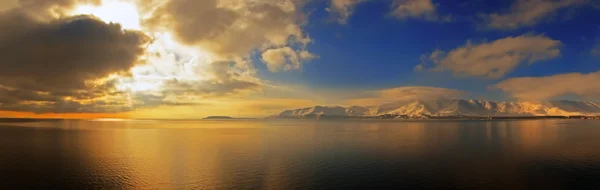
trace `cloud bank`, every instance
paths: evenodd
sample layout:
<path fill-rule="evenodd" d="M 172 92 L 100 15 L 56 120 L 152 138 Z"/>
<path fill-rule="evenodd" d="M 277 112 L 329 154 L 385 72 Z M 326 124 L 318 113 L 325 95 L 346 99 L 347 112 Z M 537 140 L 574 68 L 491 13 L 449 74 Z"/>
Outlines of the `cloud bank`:
<path fill-rule="evenodd" d="M 600 81 L 600 71 L 586 74 L 580 73 L 570 73 L 541 77 L 524 77 L 507 79 L 493 86 L 493 88 L 501 89 L 503 91 L 509 94 L 513 97 L 520 100 L 546 100 L 567 95 L 574 95 L 584 99 L 596 99 L 600 98 L 600 84 L 596 81 Z"/>
<path fill-rule="evenodd" d="M 459 76 L 471 76 L 489 78 L 499 78 L 506 75 L 519 65 L 525 63 L 533 64 L 533 63 L 558 57 L 560 54 L 560 47 L 562 43 L 558 40 L 554 40 L 542 35 L 522 35 L 514 37 L 508 37 L 485 43 L 475 44 L 468 42 L 465 46 L 459 47 L 448 52 L 437 50 L 429 54 L 422 57 L 422 63 L 415 67 L 416 70 L 428 70 L 441 71 L 448 70 Z"/>
<path fill-rule="evenodd" d="M 376 105 L 393 102 L 401 102 L 419 100 L 451 99 L 458 98 L 466 94 L 465 92 L 458 90 L 444 88 L 421 86 L 407 86 L 403 87 L 399 87 L 366 92 L 360 95 L 362 97 L 350 98 L 347 100 L 347 104 L 352 105 L 368 106 L 372 105 Z"/>
<path fill-rule="evenodd" d="M 151 17 L 143 21 L 146 27 L 159 31 L 171 31 L 175 33 L 177 39 L 185 44 L 199 46 L 221 57 L 244 57 L 256 49 L 263 50 L 271 48 L 278 48 L 290 45 L 297 45 L 304 46 L 311 42 L 310 38 L 305 34 L 301 27 L 306 21 L 306 15 L 300 11 L 303 1 L 287 0 L 256 1 L 238 0 L 224 1 L 210 0 L 170 0 L 156 8 Z"/>

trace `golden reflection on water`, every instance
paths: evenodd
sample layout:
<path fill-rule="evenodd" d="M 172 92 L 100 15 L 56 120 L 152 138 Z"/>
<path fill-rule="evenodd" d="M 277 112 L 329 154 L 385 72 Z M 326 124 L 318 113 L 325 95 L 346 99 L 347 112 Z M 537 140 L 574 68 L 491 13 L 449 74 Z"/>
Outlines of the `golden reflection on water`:
<path fill-rule="evenodd" d="M 382 164 L 411 167 L 416 163 L 427 162 L 422 168 L 436 170 L 442 168 L 448 175 L 461 176 L 455 179 L 467 183 L 475 178 L 492 177 L 499 174 L 510 176 L 522 175 L 519 165 L 534 159 L 582 160 L 587 161 L 597 159 L 600 154 L 596 149 L 580 149 L 572 153 L 569 148 L 575 143 L 572 139 L 575 135 L 590 145 L 597 141 L 587 135 L 600 135 L 598 130 L 582 132 L 568 130 L 575 124 L 564 125 L 564 120 L 532 120 L 528 121 L 409 122 L 267 121 L 129 121 L 69 121 L 50 123 L 29 123 L 21 126 L 34 127 L 31 135 L 21 132 L 17 134 L 29 135 L 28 141 L 6 141 L 3 146 L 17 145 L 32 153 L 32 159 L 48 157 L 50 153 L 61 159 L 69 160 L 69 165 L 76 166 L 75 174 L 92 184 L 111 184 L 135 189 L 152 187 L 161 188 L 239 188 L 250 183 L 252 188 L 285 189 L 297 181 L 315 178 L 320 172 L 345 168 L 349 169 L 377 167 Z M 595 126 L 595 123 L 577 123 L 577 126 Z M 509 181 L 522 186 L 524 182 Z"/>
<path fill-rule="evenodd" d="M 534 149 L 547 144 L 553 144 L 557 139 L 559 127 L 552 124 L 556 121 L 544 120 L 538 121 L 522 121 L 522 127 L 513 127 L 512 135 L 516 138 L 515 141 L 519 142 L 519 144 L 524 151 L 533 151 Z"/>

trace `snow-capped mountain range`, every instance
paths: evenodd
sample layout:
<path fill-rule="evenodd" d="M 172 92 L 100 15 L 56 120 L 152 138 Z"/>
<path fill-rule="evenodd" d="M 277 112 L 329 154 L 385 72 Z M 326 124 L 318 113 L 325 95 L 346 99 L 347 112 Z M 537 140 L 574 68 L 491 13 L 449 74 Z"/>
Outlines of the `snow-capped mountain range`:
<path fill-rule="evenodd" d="M 271 117 L 282 118 L 317 118 L 325 116 L 332 117 L 372 117 L 388 115 L 397 116 L 420 117 L 433 117 L 466 116 L 482 117 L 495 116 L 499 117 L 506 116 L 573 116 L 577 115 L 592 116 L 600 116 L 600 102 L 578 101 L 570 101 L 566 100 L 556 101 L 522 102 L 502 102 L 482 100 L 446 99 L 438 99 L 436 100 L 425 100 L 401 101 L 371 106 L 353 106 L 349 107 L 331 106 L 319 106 L 290 110 L 286 110 Z"/>

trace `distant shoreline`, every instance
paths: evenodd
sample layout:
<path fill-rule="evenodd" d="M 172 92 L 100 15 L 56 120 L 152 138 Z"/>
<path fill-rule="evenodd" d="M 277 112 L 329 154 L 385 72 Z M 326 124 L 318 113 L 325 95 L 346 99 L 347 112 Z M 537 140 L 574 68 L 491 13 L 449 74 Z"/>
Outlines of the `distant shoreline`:
<path fill-rule="evenodd" d="M 288 119 L 295 120 L 293 119 L 310 120 L 530 120 L 553 119 L 564 119 L 587 120 L 600 120 L 600 116 L 486 116 L 488 117 L 480 116 L 419 116 L 393 115 L 369 116 L 358 116 L 354 117 L 342 116 L 317 116 L 309 115 L 304 117 L 273 117 L 270 119 Z"/>
<path fill-rule="evenodd" d="M 237 118 L 229 116 L 209 116 L 202 119 L 203 120 L 244 120 L 255 119 L 259 119 L 257 118 Z"/>
<path fill-rule="evenodd" d="M 554 119 L 577 120 L 600 120 L 600 116 L 492 116 L 488 117 L 472 116 L 454 116 L 440 117 L 434 116 L 418 117 L 394 116 L 396 117 L 388 116 L 349 117 L 331 116 L 308 116 L 306 117 L 278 117 L 256 118 L 245 118 L 223 117 L 208 117 L 200 119 L 137 119 L 133 118 L 124 120 L 142 121 L 146 120 L 165 121 L 232 121 L 255 120 L 263 120 L 267 121 L 272 120 L 338 120 L 342 121 L 347 120 L 376 121 L 487 121 L 510 120 L 542 120 L 547 119 L 549 120 Z M 62 118 L 0 118 L 0 123 L 18 123 L 41 122 L 56 121 L 79 120 L 95 120 L 92 119 Z"/>

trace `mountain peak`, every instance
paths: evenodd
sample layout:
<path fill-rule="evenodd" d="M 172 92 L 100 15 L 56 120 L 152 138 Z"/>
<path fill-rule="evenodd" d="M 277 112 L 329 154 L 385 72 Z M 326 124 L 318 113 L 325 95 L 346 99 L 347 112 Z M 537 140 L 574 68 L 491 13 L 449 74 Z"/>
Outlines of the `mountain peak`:
<path fill-rule="evenodd" d="M 401 115 L 417 117 L 426 116 L 479 116 L 483 117 L 492 116 L 560 116 L 583 115 L 600 115 L 600 103 L 594 102 L 565 100 L 551 101 L 525 102 L 505 102 L 484 100 L 462 99 L 438 99 L 434 100 L 420 99 L 422 100 L 402 101 L 397 101 L 378 105 L 368 106 L 352 106 L 348 107 L 334 106 L 317 106 L 292 110 L 286 110 L 277 115 L 277 117 L 294 118 L 305 118 L 329 116 L 338 117 L 370 117 L 386 115 Z"/>

